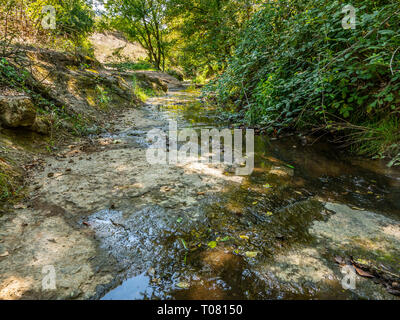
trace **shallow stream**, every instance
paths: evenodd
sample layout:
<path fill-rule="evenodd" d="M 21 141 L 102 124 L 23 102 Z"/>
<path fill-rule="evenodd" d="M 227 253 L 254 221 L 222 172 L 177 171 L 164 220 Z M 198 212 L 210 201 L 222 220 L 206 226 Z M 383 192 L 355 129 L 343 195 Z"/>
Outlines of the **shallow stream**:
<path fill-rule="evenodd" d="M 222 192 L 204 195 L 184 210 L 175 205 L 159 206 L 169 198 L 154 199 L 154 203 L 138 210 L 134 203 L 116 211 L 107 209 L 93 214 L 89 220 L 102 244 L 121 265 L 120 276 L 102 299 L 357 299 L 396 299 L 387 286 L 375 279 L 355 276 L 355 289 L 347 290 L 341 284 L 345 276 L 338 261 L 351 259 L 370 263 L 395 274 L 400 274 L 400 173 L 398 169 L 389 169 L 382 162 L 355 158 L 330 144 L 318 141 L 309 141 L 306 145 L 295 136 L 274 140 L 262 135 L 255 138 L 255 169 L 252 175 L 243 179 L 240 183 L 226 183 Z M 172 91 L 164 97 L 150 99 L 145 107 L 148 118 L 176 119 L 180 128 L 223 128 L 216 109 L 202 103 L 195 91 Z M 143 136 L 146 130 L 121 132 L 116 137 L 136 145 L 148 146 Z M 170 187 L 185 188 L 184 180 L 181 185 Z M 228 170 L 224 174 L 235 176 Z"/>

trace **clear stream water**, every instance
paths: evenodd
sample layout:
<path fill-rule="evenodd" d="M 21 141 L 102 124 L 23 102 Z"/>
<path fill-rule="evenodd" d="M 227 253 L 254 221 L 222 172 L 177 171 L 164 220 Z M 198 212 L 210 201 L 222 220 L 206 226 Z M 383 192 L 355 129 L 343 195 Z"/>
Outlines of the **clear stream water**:
<path fill-rule="evenodd" d="M 335 261 L 336 256 L 368 259 L 395 273 L 400 273 L 400 226 L 400 170 L 387 168 L 382 162 L 355 158 L 327 143 L 321 141 L 303 146 L 296 136 L 274 140 L 262 135 L 255 138 L 255 171 L 240 185 L 227 185 L 223 192 L 201 200 L 193 211 L 179 223 L 176 216 L 169 216 L 157 203 L 139 212 L 111 212 L 107 210 L 94 214 L 93 220 L 119 215 L 127 227 L 123 235 L 111 229 L 102 230 L 104 246 L 124 261 L 119 280 L 110 287 L 102 299 L 340 299 L 391 299 L 396 297 L 387 293 L 383 285 L 368 279 L 357 278 L 357 290 L 344 290 L 341 284 L 342 275 L 340 267 Z M 160 117 L 177 120 L 180 127 L 204 128 L 214 126 L 222 128 L 216 108 L 202 104 L 195 92 L 175 91 L 164 97 L 151 99 L 148 103 L 149 117 Z M 216 240 L 217 246 L 211 249 L 207 244 Z M 385 239 L 385 246 L 379 246 L 381 239 Z M 341 225 L 345 218 L 349 221 Z M 393 230 L 386 233 L 381 230 Z"/>

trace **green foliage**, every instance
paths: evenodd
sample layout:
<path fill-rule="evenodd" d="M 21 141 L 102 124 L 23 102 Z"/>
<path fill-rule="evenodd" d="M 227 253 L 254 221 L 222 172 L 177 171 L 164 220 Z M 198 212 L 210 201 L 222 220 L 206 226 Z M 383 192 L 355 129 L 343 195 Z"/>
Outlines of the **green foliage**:
<path fill-rule="evenodd" d="M 166 72 L 170 75 L 181 81 L 184 81 L 185 77 L 183 73 L 179 70 L 173 69 L 168 69 Z"/>
<path fill-rule="evenodd" d="M 143 61 L 133 62 L 127 62 L 108 64 L 110 67 L 118 69 L 120 71 L 128 71 L 147 70 L 156 70 L 154 66 L 150 63 L 142 60 Z"/>
<path fill-rule="evenodd" d="M 11 197 L 12 193 L 13 193 L 12 190 L 13 189 L 9 182 L 10 180 L 8 176 L 5 173 L 1 172 L 0 173 L 0 201 L 6 200 L 7 198 Z"/>
<path fill-rule="evenodd" d="M 174 49 L 173 58 L 178 64 L 184 68 L 186 74 L 192 76 L 196 76 L 200 73 L 204 73 L 203 77 L 208 78 L 225 69 L 229 58 L 232 54 L 239 33 L 242 27 L 250 18 L 252 14 L 257 8 L 257 4 L 263 2 L 258 0 L 244 0 L 240 1 L 230 0 L 170 0 L 168 3 L 167 14 L 169 23 L 171 27 L 177 34 L 174 44 Z"/>
<path fill-rule="evenodd" d="M 399 157 L 400 153 L 400 118 L 392 116 L 375 123 L 367 123 L 364 125 L 365 129 L 358 133 L 358 137 L 354 137 L 355 143 L 355 151 L 361 154 L 375 157 L 376 158 L 384 158 L 384 154 L 389 154 Z M 393 164 L 397 164 L 396 160 L 395 156 Z"/>
<path fill-rule="evenodd" d="M 396 166 L 400 166 L 400 152 L 395 156 L 393 158 L 388 165 L 390 167 Z M 399 145 L 397 145 L 397 148 L 399 148 Z"/>
<path fill-rule="evenodd" d="M 102 86 L 98 85 L 97 85 L 95 89 L 97 98 L 97 102 L 98 106 L 102 109 L 108 109 L 111 99 L 109 96 L 109 94 Z"/>
<path fill-rule="evenodd" d="M 82 0 L 69 0 L 65 1 L 57 1 L 56 9 L 57 11 L 57 26 L 54 32 L 71 40 L 76 48 L 80 45 L 83 47 L 88 47 L 86 41 L 86 36 L 92 32 L 94 25 L 94 15 L 90 7 Z"/>
<path fill-rule="evenodd" d="M 18 70 L 11 64 L 9 62 L 6 58 L 1 58 L 0 61 L 0 85 L 8 86 L 16 89 L 20 89 L 24 87 L 26 78 L 28 76 L 28 72 L 25 70 Z"/>
<path fill-rule="evenodd" d="M 342 25 L 344 1 L 317 0 L 312 2 L 301 0 L 285 0 L 263 5 L 263 9 L 256 13 L 241 34 L 240 41 L 225 73 L 209 86 L 208 91 L 216 94 L 217 101 L 227 110 L 233 110 L 238 113 L 245 123 L 267 128 L 271 131 L 298 128 L 322 128 L 337 129 L 337 123 L 344 124 L 352 130 L 366 126 L 379 128 L 383 125 L 384 129 L 380 135 L 375 131 L 375 137 L 388 135 L 387 124 L 392 123 L 392 119 L 398 118 L 400 110 L 400 51 L 395 52 L 400 46 L 400 5 L 398 1 L 383 0 L 353 1 L 352 5 L 356 8 L 357 22 L 356 29 L 344 29 Z M 399 127 L 389 125 L 391 134 L 396 142 Z"/>
<path fill-rule="evenodd" d="M 28 10 L 31 12 L 31 18 L 36 21 L 36 25 L 40 28 L 41 20 L 49 13 L 41 11 L 43 7 L 49 5 L 54 7 L 56 12 L 56 29 L 47 31 L 57 39 L 65 39 L 62 45 L 66 50 L 71 44 L 76 53 L 79 49 L 84 54 L 88 54 L 91 50 L 91 46 L 87 39 L 87 37 L 94 29 L 95 24 L 94 13 L 87 0 L 66 0 L 62 1 L 56 0 L 44 0 L 40 1 L 28 1 L 30 2 Z"/>
<path fill-rule="evenodd" d="M 144 102 L 150 97 L 152 97 L 156 95 L 156 92 L 149 88 L 144 88 L 140 86 L 135 75 L 133 75 L 132 78 L 132 82 L 131 84 L 134 91 L 134 93 L 137 97 L 140 100 Z"/>

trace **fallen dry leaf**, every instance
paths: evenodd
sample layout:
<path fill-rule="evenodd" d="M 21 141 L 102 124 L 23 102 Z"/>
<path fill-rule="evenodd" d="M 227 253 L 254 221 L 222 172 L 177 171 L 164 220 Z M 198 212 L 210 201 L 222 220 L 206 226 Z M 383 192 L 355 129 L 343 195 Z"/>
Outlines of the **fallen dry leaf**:
<path fill-rule="evenodd" d="M 167 186 L 164 186 L 160 188 L 160 191 L 164 193 L 168 192 L 172 190 L 173 189 Z"/>
<path fill-rule="evenodd" d="M 362 277 L 373 278 L 375 277 L 371 274 L 359 268 L 354 265 L 353 266 L 355 267 L 357 274 L 361 276 Z"/>
<path fill-rule="evenodd" d="M 16 204 L 15 206 L 14 204 L 14 209 L 26 209 L 26 206 L 23 204 Z"/>

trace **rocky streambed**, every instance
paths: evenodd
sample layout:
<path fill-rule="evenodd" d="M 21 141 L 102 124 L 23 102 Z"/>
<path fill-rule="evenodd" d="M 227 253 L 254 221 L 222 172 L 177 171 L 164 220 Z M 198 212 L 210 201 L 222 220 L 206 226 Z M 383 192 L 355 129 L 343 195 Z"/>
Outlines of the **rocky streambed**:
<path fill-rule="evenodd" d="M 377 163 L 353 159 L 322 143 L 304 146 L 295 136 L 273 141 L 258 135 L 255 144 L 255 170 L 250 177 L 240 177 L 223 166 L 190 162 L 184 165 L 150 165 L 146 158 L 146 151 L 151 143 L 145 136 L 154 128 L 167 129 L 169 119 L 176 119 L 181 128 L 225 127 L 218 120 L 218 111 L 200 101 L 197 92 L 171 86 L 169 93 L 162 97 L 148 99 L 145 106 L 124 111 L 109 132 L 69 146 L 56 156 L 42 158 L 29 187 L 29 201 L 17 204 L 13 211 L 0 217 L 0 299 L 156 299 L 381 299 L 396 299 L 399 292 L 398 276 L 400 272 L 400 172 Z M 56 286 L 53 290 L 43 290 L 44 266 L 54 266 Z M 347 265 L 354 271 L 355 288 L 343 288 L 344 270 Z"/>

